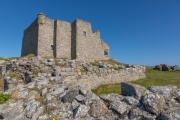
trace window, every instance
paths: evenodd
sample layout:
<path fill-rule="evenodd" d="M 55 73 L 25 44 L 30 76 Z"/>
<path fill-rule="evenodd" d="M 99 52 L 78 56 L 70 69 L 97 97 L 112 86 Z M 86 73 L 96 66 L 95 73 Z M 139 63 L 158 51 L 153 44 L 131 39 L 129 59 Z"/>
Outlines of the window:
<path fill-rule="evenodd" d="M 107 56 L 109 55 L 108 50 L 104 50 L 104 55 Z"/>
<path fill-rule="evenodd" d="M 54 45 L 51 45 L 51 49 L 54 50 Z"/>
<path fill-rule="evenodd" d="M 83 31 L 83 36 L 86 37 L 86 31 Z"/>

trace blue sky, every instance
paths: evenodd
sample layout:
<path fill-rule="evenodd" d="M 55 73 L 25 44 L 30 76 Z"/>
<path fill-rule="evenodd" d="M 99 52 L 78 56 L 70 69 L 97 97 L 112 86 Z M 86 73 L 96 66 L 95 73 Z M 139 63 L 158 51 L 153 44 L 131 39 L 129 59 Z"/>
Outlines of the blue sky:
<path fill-rule="evenodd" d="M 133 64 L 150 65 L 154 65 L 162 63 L 173 65 L 178 64 L 180 67 L 180 0 L 0 0 L 0 57 L 13 57 L 20 56 L 21 50 L 22 41 L 23 33 L 23 29 L 29 26 L 34 19 L 36 18 L 38 13 L 42 12 L 46 14 L 48 18 L 54 19 L 58 19 L 67 21 L 72 22 L 76 18 L 77 18 L 91 22 L 93 31 L 96 30 L 100 30 L 102 39 L 109 44 L 111 57 L 117 59 L 119 62 Z"/>

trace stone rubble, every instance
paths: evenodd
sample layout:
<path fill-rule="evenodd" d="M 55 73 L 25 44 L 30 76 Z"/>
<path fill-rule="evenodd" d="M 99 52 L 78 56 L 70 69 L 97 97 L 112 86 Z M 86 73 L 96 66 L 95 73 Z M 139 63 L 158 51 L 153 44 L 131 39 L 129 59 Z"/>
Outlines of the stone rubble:
<path fill-rule="evenodd" d="M 175 86 L 149 86 L 148 89 L 137 85 L 131 84 L 125 81 L 135 80 L 144 77 L 145 68 L 141 66 L 129 66 L 126 68 L 119 70 L 114 70 L 113 67 L 117 67 L 117 65 L 110 65 L 106 63 L 101 63 L 100 68 L 93 66 L 89 63 L 73 60 L 64 60 L 46 59 L 39 57 L 33 58 L 22 58 L 18 60 L 12 60 L 7 63 L 1 62 L 1 72 L 4 83 L 4 94 L 11 94 L 12 98 L 7 101 L 3 104 L 0 104 L 0 119 L 7 120 L 48 120 L 55 118 L 58 120 L 156 120 L 176 120 L 180 119 L 180 90 Z M 91 92 L 91 89 L 103 83 L 121 83 L 122 95 L 113 93 L 109 94 L 103 94 L 98 96 Z M 6 70 L 4 72 L 4 66 L 6 66 Z"/>

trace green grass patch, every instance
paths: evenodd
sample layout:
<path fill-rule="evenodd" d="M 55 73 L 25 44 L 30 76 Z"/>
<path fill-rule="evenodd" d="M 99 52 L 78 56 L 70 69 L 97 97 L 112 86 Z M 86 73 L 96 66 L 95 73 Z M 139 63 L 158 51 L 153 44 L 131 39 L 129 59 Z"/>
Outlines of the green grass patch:
<path fill-rule="evenodd" d="M 178 71 L 171 72 L 169 71 L 161 71 L 147 68 L 146 71 L 146 79 L 142 79 L 134 81 L 132 81 L 129 83 L 136 84 L 142 86 L 146 88 L 148 88 L 148 86 L 158 86 L 173 85 L 178 87 L 179 89 L 180 87 L 180 72 Z M 94 89 L 91 91 L 97 95 L 99 95 L 109 93 L 116 93 L 121 94 L 121 88 L 119 82 L 118 84 L 102 85 L 97 88 L 98 89 Z"/>
<path fill-rule="evenodd" d="M 91 62 L 89 63 L 93 66 L 99 67 L 100 64 L 99 63 Z"/>
<path fill-rule="evenodd" d="M 96 94 L 97 95 L 105 94 L 112 93 L 116 93 L 121 94 L 120 88 L 120 86 L 121 88 L 120 83 L 116 84 L 109 84 L 101 85 L 96 89 L 92 89 L 92 92 Z"/>
<path fill-rule="evenodd" d="M 0 104 L 2 104 L 6 102 L 7 100 L 11 98 L 11 95 L 7 94 L 4 94 L 0 93 Z"/>
<path fill-rule="evenodd" d="M 117 65 L 115 64 L 120 65 L 122 64 L 113 59 L 108 59 L 110 60 L 101 60 L 101 62 L 105 62 L 112 65 Z"/>
<path fill-rule="evenodd" d="M 38 69 L 33 71 L 33 75 L 37 75 L 36 76 L 40 73 L 43 73 L 41 72 L 43 71 Z"/>
<path fill-rule="evenodd" d="M 119 68 L 114 68 L 114 70 L 120 70 L 124 68 L 121 67 L 117 67 Z"/>

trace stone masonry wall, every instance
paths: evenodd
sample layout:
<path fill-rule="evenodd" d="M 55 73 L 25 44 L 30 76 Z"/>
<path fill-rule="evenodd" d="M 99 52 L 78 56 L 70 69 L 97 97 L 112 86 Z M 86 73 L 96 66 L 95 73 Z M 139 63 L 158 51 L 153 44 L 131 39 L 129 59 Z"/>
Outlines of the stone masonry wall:
<path fill-rule="evenodd" d="M 100 39 L 100 33 L 98 30 L 94 32 L 92 32 L 91 25 L 90 23 L 82 20 L 77 19 L 73 22 L 71 23 L 64 21 L 58 20 L 54 20 L 47 18 L 45 14 L 41 13 L 40 13 L 35 21 L 24 31 L 24 35 L 22 47 L 22 56 L 24 56 L 32 53 L 32 54 L 45 57 L 51 57 L 62 58 L 75 59 L 88 61 L 101 60 L 106 60 L 110 58 L 109 55 L 104 55 L 104 50 L 108 50 L 109 52 L 109 46 L 104 42 Z"/>
<path fill-rule="evenodd" d="M 38 55 L 46 57 L 53 57 L 54 55 L 52 47 L 53 44 L 54 46 L 54 41 L 53 43 L 54 37 L 54 20 L 52 20 L 48 18 L 43 14 L 39 14 L 38 17 L 39 30 L 38 31 Z"/>
<path fill-rule="evenodd" d="M 91 24 L 88 22 L 82 20 L 76 19 L 76 59 L 81 60 L 93 61 L 94 60 L 100 60 L 104 59 L 104 51 L 102 43 L 101 44 L 100 33 L 98 32 L 92 33 Z M 83 35 L 85 31 L 86 35 L 86 36 Z M 108 58 L 109 60 L 109 57 Z"/>
<path fill-rule="evenodd" d="M 56 57 L 59 58 L 69 58 L 70 60 L 71 56 L 71 23 L 59 20 L 57 20 L 56 33 Z"/>
<path fill-rule="evenodd" d="M 37 50 L 38 44 L 37 46 L 38 38 L 38 19 L 35 19 L 33 23 L 27 28 L 24 30 L 24 34 L 22 44 L 21 56 L 26 56 L 24 55 L 32 54 L 37 55 Z"/>

